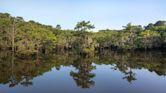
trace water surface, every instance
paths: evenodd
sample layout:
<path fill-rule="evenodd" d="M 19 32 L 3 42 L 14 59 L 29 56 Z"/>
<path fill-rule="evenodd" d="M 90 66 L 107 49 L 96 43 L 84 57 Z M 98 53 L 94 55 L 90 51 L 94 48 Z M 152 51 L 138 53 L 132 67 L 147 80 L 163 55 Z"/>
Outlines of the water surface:
<path fill-rule="evenodd" d="M 128 53 L 121 53 L 106 51 L 99 54 L 95 54 L 94 56 L 88 57 L 82 57 L 70 52 L 54 54 L 50 54 L 43 56 L 41 56 L 36 59 L 35 58 L 31 59 L 24 59 L 18 58 L 13 55 L 9 52 L 0 52 L 0 93 L 59 93 L 166 93 L 166 56 L 164 52 Z"/>

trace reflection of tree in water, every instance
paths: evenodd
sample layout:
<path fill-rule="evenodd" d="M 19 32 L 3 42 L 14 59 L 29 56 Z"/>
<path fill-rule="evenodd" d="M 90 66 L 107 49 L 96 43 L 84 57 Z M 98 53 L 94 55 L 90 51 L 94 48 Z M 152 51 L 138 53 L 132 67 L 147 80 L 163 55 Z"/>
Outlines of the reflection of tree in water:
<path fill-rule="evenodd" d="M 11 56 L 11 74 L 10 78 L 9 82 L 10 80 L 9 87 L 13 87 L 18 84 L 18 80 L 17 82 L 16 77 L 14 73 L 14 51 Z"/>
<path fill-rule="evenodd" d="M 32 78 L 28 76 L 26 76 L 22 77 L 26 79 L 23 79 L 22 83 L 21 81 L 21 85 L 28 87 L 28 86 L 32 86 L 33 85 L 32 81 L 30 81 Z"/>
<path fill-rule="evenodd" d="M 10 86 L 8 87 L 14 87 L 18 85 L 27 86 L 25 87 L 32 86 L 33 84 L 32 79 L 37 76 L 38 76 L 47 71 L 49 71 L 49 68 L 50 70 L 52 66 L 51 64 L 53 63 L 47 63 L 37 64 L 40 62 L 36 62 L 41 60 L 37 59 L 39 60 L 33 59 L 23 59 L 15 57 L 14 53 L 8 52 L 4 52 L 1 54 L 0 52 L 0 77 L 1 75 L 0 79 L 0 83 L 2 84 L 6 84 Z"/>
<path fill-rule="evenodd" d="M 91 73 L 91 71 L 96 67 L 92 66 L 92 64 L 91 60 L 87 59 L 89 58 L 82 59 L 84 58 L 78 58 L 73 64 L 73 65 L 77 70 L 78 68 L 78 72 L 75 72 L 71 71 L 70 75 L 73 77 L 77 85 L 81 87 L 82 88 L 89 88 L 93 86 L 94 86 L 95 82 L 92 80 L 91 79 L 95 77 L 95 74 Z"/>
<path fill-rule="evenodd" d="M 92 66 L 92 62 L 95 62 L 95 64 L 101 64 L 112 65 L 114 66 L 113 70 L 118 70 L 123 73 L 124 76 L 122 78 L 126 80 L 131 83 L 135 80 L 136 80 L 136 75 L 133 71 L 133 69 L 146 69 L 151 72 L 155 72 L 158 76 L 166 76 L 166 56 L 160 53 L 145 53 L 147 54 L 141 53 L 127 53 L 123 54 L 109 51 L 108 52 L 104 52 L 100 55 L 94 57 L 86 58 L 81 58 L 80 55 L 75 55 L 74 53 L 54 54 L 46 55 L 42 56 L 37 59 L 31 59 L 25 60 L 27 59 L 21 59 L 13 56 L 12 53 L 6 51 L 4 52 L 0 52 L 0 84 L 8 85 L 11 87 L 18 86 L 16 85 L 30 86 L 33 84 L 32 79 L 36 77 L 42 75 L 42 74 L 51 70 L 51 68 L 56 67 L 56 69 L 60 70 L 61 66 L 71 66 L 75 67 L 78 71 L 71 72 L 70 74 L 74 79 L 77 85 L 83 88 L 88 88 L 93 86 L 95 82 L 91 79 L 96 75 L 90 72 L 94 69 L 94 66 Z"/>
<path fill-rule="evenodd" d="M 124 79 L 128 81 L 129 83 L 133 83 L 131 82 L 137 80 L 135 76 L 136 75 L 132 70 L 129 65 L 131 64 L 126 64 L 123 62 L 119 62 L 115 65 L 116 66 L 111 69 L 117 70 L 117 69 L 125 75 L 123 78 Z"/>
<path fill-rule="evenodd" d="M 124 74 L 123 79 L 127 80 L 130 84 L 131 83 L 136 80 L 137 80 L 136 75 L 137 74 L 133 72 L 133 69 L 146 69 L 151 72 L 155 72 L 157 75 L 161 76 L 165 76 L 166 74 L 166 66 L 165 55 L 158 51 L 158 52 L 127 52 L 123 53 L 119 52 L 103 51 L 105 53 L 99 54 L 99 62 L 105 64 L 112 64 L 116 65 L 111 69 L 118 70 Z"/>
<path fill-rule="evenodd" d="M 25 87 L 32 86 L 33 84 L 32 80 L 36 77 L 42 75 L 42 74 L 51 70 L 51 68 L 56 67 L 56 69 L 60 69 L 61 66 L 68 66 L 72 65 L 76 67 L 79 71 L 78 73 L 82 73 L 83 79 L 83 80 L 88 81 L 85 83 L 90 85 L 89 86 L 93 85 L 94 83 L 95 82 L 90 79 L 94 77 L 94 74 L 93 74 L 89 72 L 93 69 L 92 62 L 93 61 L 89 61 L 90 58 L 83 60 L 79 60 L 80 59 L 75 55 L 71 54 L 73 53 L 66 54 L 68 53 L 62 54 L 52 54 L 47 56 L 45 55 L 36 59 L 23 59 L 12 56 L 12 54 L 11 53 L 5 54 L 7 53 L 0 53 L 0 76 L 1 74 L 0 80 L 0 84 L 9 85 L 9 87 L 14 87 L 18 85 L 27 86 Z M 77 74 L 76 72 L 73 72 L 73 76 L 77 77 L 76 73 Z M 79 61 L 73 62 L 76 60 L 78 60 Z M 81 64 L 79 63 L 80 61 L 81 63 Z M 84 68 L 86 69 L 83 69 Z"/>
<path fill-rule="evenodd" d="M 137 80 L 135 77 L 136 74 L 135 74 L 131 69 L 130 67 L 128 72 L 125 72 L 125 77 L 122 78 L 125 79 L 130 83 L 133 83 L 131 82 Z"/>
<path fill-rule="evenodd" d="M 16 77 L 12 75 L 9 82 L 9 87 L 14 87 L 19 84 L 20 84 L 27 87 L 34 85 L 33 84 L 30 80 L 33 79 L 28 76 L 24 76 L 21 81 L 16 78 Z"/>
<path fill-rule="evenodd" d="M 19 84 L 19 83 L 24 86 L 29 87 L 27 86 L 32 86 L 33 83 L 29 80 L 33 79 L 29 77 L 31 76 L 23 76 L 20 78 L 18 78 L 17 74 L 15 72 L 15 67 L 16 69 L 15 64 L 15 60 L 14 51 L 11 56 L 11 73 L 9 81 L 9 87 L 13 87 Z"/>

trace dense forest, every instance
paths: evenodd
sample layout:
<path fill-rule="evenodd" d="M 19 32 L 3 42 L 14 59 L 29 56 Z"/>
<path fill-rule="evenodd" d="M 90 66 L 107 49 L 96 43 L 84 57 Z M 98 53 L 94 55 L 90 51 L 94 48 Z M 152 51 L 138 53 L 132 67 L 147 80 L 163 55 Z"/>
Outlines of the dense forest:
<path fill-rule="evenodd" d="M 20 55 L 24 56 L 37 54 L 40 53 L 46 54 L 50 52 L 74 51 L 79 54 L 84 55 L 88 55 L 96 51 L 101 51 L 104 49 L 108 49 L 118 51 L 130 51 L 141 50 L 145 51 L 152 50 L 164 50 L 166 47 L 166 21 L 158 21 L 155 23 L 151 23 L 146 26 L 137 25 L 133 25 L 129 23 L 120 30 L 110 30 L 108 29 L 104 30 L 100 30 L 96 32 L 90 30 L 96 27 L 88 21 L 84 21 L 78 22 L 73 30 L 63 30 L 59 24 L 55 27 L 53 27 L 49 25 L 44 25 L 34 21 L 26 21 L 21 17 L 12 17 L 10 14 L 6 13 L 0 13 L 0 49 L 1 51 L 5 50 L 9 50 L 15 52 L 18 56 Z"/>

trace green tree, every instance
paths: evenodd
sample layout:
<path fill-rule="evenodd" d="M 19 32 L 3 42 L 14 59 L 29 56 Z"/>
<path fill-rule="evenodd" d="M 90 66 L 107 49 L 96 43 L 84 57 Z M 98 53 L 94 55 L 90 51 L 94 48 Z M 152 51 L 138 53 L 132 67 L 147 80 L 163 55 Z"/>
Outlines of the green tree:
<path fill-rule="evenodd" d="M 55 29 L 57 30 L 61 30 L 61 25 L 59 24 L 57 24 Z"/>
<path fill-rule="evenodd" d="M 87 32 L 87 30 L 89 30 L 95 28 L 94 25 L 91 24 L 90 21 L 85 22 L 87 21 L 80 21 L 82 22 L 78 22 L 76 25 L 75 29 L 76 31 L 74 35 L 75 35 L 77 39 L 75 40 L 78 40 L 74 42 L 75 48 L 78 52 L 79 53 L 85 55 L 89 54 L 94 51 L 94 45 L 93 40 L 91 36 L 91 32 Z"/>
<path fill-rule="evenodd" d="M 94 25 L 91 24 L 90 21 L 85 22 L 87 21 L 82 21 L 77 23 L 75 28 L 73 28 L 77 31 L 85 31 L 90 30 L 95 28 Z"/>
<path fill-rule="evenodd" d="M 142 32 L 141 31 L 139 39 L 140 41 L 140 47 L 146 48 L 145 49 L 146 51 L 148 47 L 150 49 L 153 48 L 157 48 L 161 47 L 161 38 L 159 33 L 155 31 L 146 30 Z"/>

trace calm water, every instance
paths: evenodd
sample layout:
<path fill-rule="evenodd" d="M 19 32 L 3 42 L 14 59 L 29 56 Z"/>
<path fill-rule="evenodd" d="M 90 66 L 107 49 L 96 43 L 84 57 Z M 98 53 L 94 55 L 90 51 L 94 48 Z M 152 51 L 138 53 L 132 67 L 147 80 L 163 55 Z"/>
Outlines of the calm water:
<path fill-rule="evenodd" d="M 108 51 L 106 51 L 100 54 L 96 54 L 95 56 L 84 58 L 86 57 L 81 57 L 72 53 L 51 54 L 46 56 L 41 56 L 36 59 L 19 59 L 8 52 L 0 52 L 0 93 L 166 93 L 166 57 L 165 53 L 160 52 L 134 53 L 119 53 Z"/>

